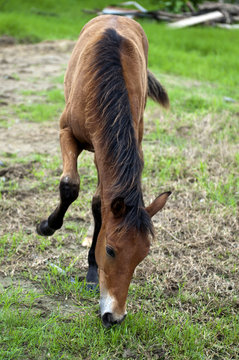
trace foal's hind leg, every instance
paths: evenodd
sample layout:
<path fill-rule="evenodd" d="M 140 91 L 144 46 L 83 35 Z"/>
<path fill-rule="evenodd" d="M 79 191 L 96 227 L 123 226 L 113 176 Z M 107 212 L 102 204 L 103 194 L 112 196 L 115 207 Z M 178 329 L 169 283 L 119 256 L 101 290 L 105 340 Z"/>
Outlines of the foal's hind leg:
<path fill-rule="evenodd" d="M 69 128 L 61 129 L 60 136 L 60 140 L 63 162 L 63 173 L 61 177 L 59 188 L 60 194 L 60 203 L 54 211 L 48 218 L 48 219 L 41 222 L 37 227 L 37 232 L 39 235 L 48 236 L 52 235 L 57 229 L 61 228 L 63 221 L 64 216 L 67 210 L 71 203 L 77 199 L 79 191 L 80 179 L 77 170 L 77 160 L 78 156 L 82 150 L 73 135 Z"/>

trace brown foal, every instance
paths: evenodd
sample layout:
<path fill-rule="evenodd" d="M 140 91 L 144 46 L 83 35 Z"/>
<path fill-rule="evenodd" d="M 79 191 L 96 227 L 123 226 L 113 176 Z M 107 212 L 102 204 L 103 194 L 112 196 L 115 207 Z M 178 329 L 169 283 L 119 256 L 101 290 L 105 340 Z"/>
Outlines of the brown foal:
<path fill-rule="evenodd" d="M 60 203 L 51 215 L 37 226 L 37 232 L 41 235 L 49 236 L 62 226 L 64 216 L 69 206 L 78 196 L 80 181 L 77 169 L 77 158 L 84 149 L 95 153 L 95 163 L 98 173 L 98 187 L 92 202 L 92 208 L 95 224 L 93 239 L 88 258 L 89 266 L 86 281 L 96 286 L 99 278 L 100 294 L 100 307 L 103 324 L 108 327 L 123 320 L 126 314 L 126 300 L 129 286 L 135 267 L 147 256 L 150 245 L 150 237 L 153 233 L 152 216 L 162 209 L 166 202 L 170 192 L 163 193 L 155 199 L 151 205 L 145 207 L 142 194 L 141 177 L 143 166 L 143 156 L 141 144 L 143 135 L 143 115 L 148 95 L 165 107 L 170 106 L 167 93 L 151 72 L 147 70 L 148 41 L 142 27 L 136 22 L 127 18 L 107 15 L 96 17 L 84 26 L 70 59 L 64 82 L 66 105 L 60 120 L 60 140 L 63 162 L 63 172 L 60 182 Z"/>

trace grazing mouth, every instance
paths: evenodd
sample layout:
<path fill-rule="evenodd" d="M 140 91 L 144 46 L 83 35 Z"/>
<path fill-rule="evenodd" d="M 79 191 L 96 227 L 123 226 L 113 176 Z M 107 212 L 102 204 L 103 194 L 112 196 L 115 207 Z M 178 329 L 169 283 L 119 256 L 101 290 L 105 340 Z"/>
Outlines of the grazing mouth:
<path fill-rule="evenodd" d="M 110 328 L 112 326 L 116 324 L 120 324 L 125 319 L 126 315 L 126 313 L 121 319 L 117 320 L 114 320 L 113 315 L 112 313 L 108 312 L 107 312 L 102 316 L 102 320 L 103 324 L 106 328 Z"/>

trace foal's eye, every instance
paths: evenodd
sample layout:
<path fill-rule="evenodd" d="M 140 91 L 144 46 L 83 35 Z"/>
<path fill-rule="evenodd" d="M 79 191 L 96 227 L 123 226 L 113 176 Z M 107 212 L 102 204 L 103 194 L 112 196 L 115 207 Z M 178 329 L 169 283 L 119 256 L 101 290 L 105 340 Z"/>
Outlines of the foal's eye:
<path fill-rule="evenodd" d="M 106 253 L 110 256 L 114 258 L 115 257 L 115 253 L 113 249 L 111 247 L 107 246 L 106 247 Z"/>

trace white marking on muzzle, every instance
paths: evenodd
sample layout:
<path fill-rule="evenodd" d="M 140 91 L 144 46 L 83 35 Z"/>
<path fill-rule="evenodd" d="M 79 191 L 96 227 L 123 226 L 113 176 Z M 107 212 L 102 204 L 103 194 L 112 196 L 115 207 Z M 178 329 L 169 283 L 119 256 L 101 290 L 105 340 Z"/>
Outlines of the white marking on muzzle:
<path fill-rule="evenodd" d="M 113 313 L 113 307 L 115 300 L 112 296 L 110 296 L 108 292 L 104 292 L 104 293 L 100 298 L 100 304 L 101 316 L 102 316 L 106 313 Z"/>
<path fill-rule="evenodd" d="M 102 318 L 105 313 L 111 313 L 114 321 L 121 321 L 124 317 L 126 315 L 126 311 L 124 314 L 117 314 L 114 310 L 115 305 L 116 301 L 114 297 L 109 294 L 108 292 L 105 292 L 101 295 L 100 300 L 100 306 L 101 316 Z"/>

